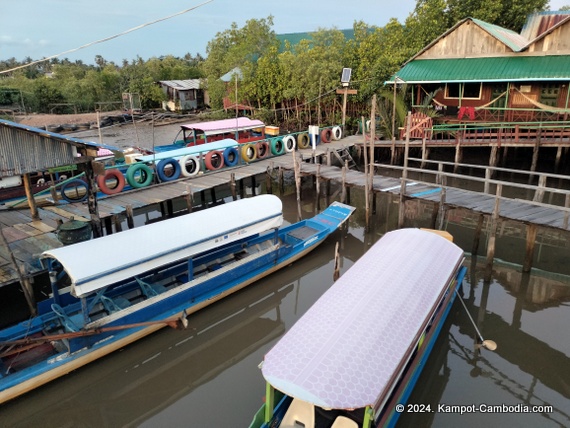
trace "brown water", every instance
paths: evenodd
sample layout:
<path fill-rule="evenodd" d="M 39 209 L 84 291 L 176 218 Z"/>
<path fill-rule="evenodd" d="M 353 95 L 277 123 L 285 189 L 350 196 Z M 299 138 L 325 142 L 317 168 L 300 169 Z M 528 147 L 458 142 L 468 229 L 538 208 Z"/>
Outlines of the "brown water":
<path fill-rule="evenodd" d="M 379 237 L 396 226 L 398 205 L 387 196 L 380 196 L 370 231 L 364 232 L 364 209 L 357 209 L 346 230 L 338 231 L 306 258 L 191 317 L 187 331 L 164 330 L 0 407 L 0 427 L 120 427 L 246 427 L 262 402 L 264 384 L 258 365 L 267 351 L 332 283 L 334 248 L 337 241 L 341 243 L 342 272 L 346 271 Z M 485 339 L 493 339 L 499 346 L 494 353 L 474 345 L 476 334 L 462 306 L 456 301 L 428 362 L 408 403 L 431 405 L 432 412 L 401 415 L 398 427 L 496 427 L 545 427 L 570 426 L 570 254 L 567 234 L 539 230 L 534 267 L 541 269 L 522 275 L 520 267 L 524 254 L 524 226 L 505 224 L 498 235 L 497 258 L 491 279 L 484 279 L 484 265 L 465 260 L 469 270 L 462 294 Z M 444 413 L 435 411 L 440 403 L 451 405 L 492 404 L 552 405 L 554 410 L 544 413 Z M 471 251 L 475 218 L 467 210 L 448 214 L 446 227 L 465 251 Z M 431 208 L 419 203 L 408 205 L 407 226 L 429 227 Z M 296 222 L 296 203 L 294 195 L 283 197 L 286 221 Z M 302 208 L 304 218 L 314 215 L 315 205 L 308 190 Z M 352 204 L 363 207 L 361 193 L 352 191 Z M 482 235 L 479 253 L 484 254 L 486 239 Z"/>

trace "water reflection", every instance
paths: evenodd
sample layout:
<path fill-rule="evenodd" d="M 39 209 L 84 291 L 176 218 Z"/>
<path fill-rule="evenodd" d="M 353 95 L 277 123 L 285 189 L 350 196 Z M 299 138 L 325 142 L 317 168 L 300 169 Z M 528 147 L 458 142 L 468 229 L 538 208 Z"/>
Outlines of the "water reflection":
<path fill-rule="evenodd" d="M 384 233 L 397 227 L 398 205 L 390 195 L 379 194 L 369 231 L 365 231 L 365 209 L 358 209 L 350 220 L 348 229 L 336 233 L 313 253 L 289 267 L 194 315 L 189 321 L 193 330 L 183 331 L 165 330 L 5 405 L 0 410 L 1 426 L 33 427 L 40 426 L 106 427 L 133 426 L 156 427 L 173 426 L 230 428 L 247 426 L 262 402 L 264 383 L 257 366 L 271 346 L 312 304 L 332 284 L 334 249 L 336 242 L 340 243 L 341 272 L 345 271 Z M 522 274 L 520 253 L 524 251 L 524 229 L 509 224 L 497 238 L 498 255 L 509 264 L 496 260 L 490 280 L 485 281 L 483 258 L 467 258 L 469 273 L 462 290 L 462 295 L 483 336 L 498 343 L 495 353 L 478 347 L 474 328 L 460 303 L 455 303 L 409 402 L 430 404 L 435 411 L 438 404 L 512 404 L 553 405 L 553 412 L 539 414 L 475 413 L 463 414 L 434 412 L 402 415 L 398 426 L 447 427 L 514 426 L 570 426 L 570 310 L 567 305 L 570 298 L 570 253 L 567 249 L 568 234 L 540 231 L 541 251 L 531 274 Z M 447 218 L 446 227 L 466 253 L 472 250 L 477 216 L 457 212 Z M 406 226 L 431 227 L 432 209 L 421 204 L 411 204 L 407 211 Z M 302 209 L 303 218 L 312 217 L 318 205 L 325 206 L 325 197 L 317 202 L 311 189 L 305 187 Z M 283 196 L 285 217 L 288 222 L 296 222 L 297 208 L 295 195 Z M 350 196 L 354 205 L 364 207 L 363 194 L 352 189 Z M 329 202 L 339 197 L 338 187 L 332 186 Z"/>

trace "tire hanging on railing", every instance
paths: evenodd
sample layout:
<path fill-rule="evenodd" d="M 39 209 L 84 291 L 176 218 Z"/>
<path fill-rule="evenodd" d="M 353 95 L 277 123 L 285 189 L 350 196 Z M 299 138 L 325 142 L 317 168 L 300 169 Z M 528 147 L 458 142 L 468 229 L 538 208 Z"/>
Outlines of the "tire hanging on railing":
<path fill-rule="evenodd" d="M 309 137 L 308 133 L 299 133 L 297 137 L 297 147 L 300 149 L 305 149 L 309 147 L 310 140 Z"/>
<path fill-rule="evenodd" d="M 249 163 L 257 159 L 257 147 L 255 143 L 251 144 L 243 144 L 241 147 L 241 155 L 243 160 L 247 163 Z"/>
<path fill-rule="evenodd" d="M 181 174 L 181 167 L 178 161 L 173 158 L 168 158 L 158 161 L 156 168 L 157 174 L 161 182 L 166 182 L 175 180 L 179 178 Z M 167 174 L 172 170 L 170 175 Z"/>
<path fill-rule="evenodd" d="M 326 128 L 322 130 L 320 134 L 321 138 L 321 141 L 324 143 L 330 143 L 332 140 L 332 131 L 330 128 Z"/>
<path fill-rule="evenodd" d="M 197 175 L 200 171 L 200 161 L 196 156 L 192 155 L 188 155 L 180 158 L 179 163 L 181 167 L 181 174 L 185 177 L 192 177 Z"/>
<path fill-rule="evenodd" d="M 121 171 L 115 168 L 106 170 L 104 174 L 97 176 L 97 183 L 99 190 L 108 195 L 119 193 L 124 189 L 125 185 L 125 178 Z M 115 186 L 109 186 L 107 183 L 108 180 L 115 180 Z"/>
<path fill-rule="evenodd" d="M 74 179 L 62 185 L 60 189 L 60 194 L 63 199 L 69 203 L 82 202 L 87 199 L 87 191 L 88 187 L 86 182 L 80 179 Z M 82 192 L 77 189 L 81 187 L 85 187 Z"/>
<path fill-rule="evenodd" d="M 239 154 L 237 148 L 233 147 L 230 147 L 225 149 L 223 153 L 224 161 L 225 166 L 230 167 L 236 166 L 238 164 L 239 158 Z"/>
<path fill-rule="evenodd" d="M 210 151 L 206 154 L 204 159 L 207 170 L 216 170 L 221 169 L 224 165 L 224 160 L 223 153 L 214 149 L 213 151 Z"/>
<path fill-rule="evenodd" d="M 282 155 L 285 151 L 285 146 L 284 141 L 281 137 L 277 137 L 270 140 L 271 153 L 275 156 L 278 156 Z"/>
<path fill-rule="evenodd" d="M 340 140 L 342 137 L 342 128 L 339 126 L 334 126 L 332 129 L 333 139 L 336 141 Z"/>
<path fill-rule="evenodd" d="M 295 150 L 296 146 L 296 144 L 295 137 L 292 135 L 288 135 L 283 138 L 283 139 L 285 147 L 285 151 L 288 153 L 289 153 Z"/>
<path fill-rule="evenodd" d="M 131 187 L 136 188 L 140 188 L 148 186 L 152 182 L 154 173 L 152 169 L 148 165 L 141 163 L 137 163 L 130 166 L 127 171 L 126 176 L 127 181 Z"/>
<path fill-rule="evenodd" d="M 261 141 L 256 143 L 257 149 L 257 155 L 258 159 L 262 159 L 266 158 L 269 154 L 270 153 L 270 149 L 269 144 L 265 141 Z"/>

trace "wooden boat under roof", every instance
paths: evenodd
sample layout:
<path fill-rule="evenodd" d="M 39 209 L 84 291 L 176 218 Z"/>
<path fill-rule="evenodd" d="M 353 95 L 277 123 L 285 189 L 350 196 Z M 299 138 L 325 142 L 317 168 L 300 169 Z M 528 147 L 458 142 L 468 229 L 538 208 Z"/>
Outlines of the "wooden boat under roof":
<path fill-rule="evenodd" d="M 453 301 L 457 284 L 461 282 L 466 270 L 462 265 L 464 254 L 460 248 L 445 238 L 429 231 L 414 229 L 403 229 L 388 233 L 366 252 L 296 323 L 265 356 L 261 366 L 262 373 L 267 383 L 266 402 L 254 418 L 251 427 L 302 426 L 306 428 L 323 427 L 375 427 L 393 426 L 398 416 L 394 405 L 405 403 L 426 360 Z"/>

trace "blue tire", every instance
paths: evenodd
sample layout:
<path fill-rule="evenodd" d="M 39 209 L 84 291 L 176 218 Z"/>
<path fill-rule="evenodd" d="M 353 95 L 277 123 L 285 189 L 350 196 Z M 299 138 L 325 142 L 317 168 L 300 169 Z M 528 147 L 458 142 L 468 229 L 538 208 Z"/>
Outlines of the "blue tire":
<path fill-rule="evenodd" d="M 80 179 L 76 179 L 68 182 L 61 186 L 60 190 L 60 194 L 62 198 L 66 201 L 70 203 L 82 202 L 86 200 L 88 195 L 87 194 L 88 187 L 86 182 Z M 80 187 L 84 187 L 83 191 L 78 190 Z"/>
<path fill-rule="evenodd" d="M 178 161 L 173 158 L 168 158 L 162 160 L 158 162 L 156 170 L 159 178 L 162 182 L 172 181 L 178 179 L 181 174 L 181 167 Z M 173 169 L 171 175 L 167 175 L 166 171 L 169 166 Z"/>
<path fill-rule="evenodd" d="M 239 159 L 239 155 L 238 150 L 234 147 L 229 147 L 231 148 L 226 148 L 223 153 L 224 160 L 224 164 L 229 167 L 232 167 L 238 164 Z"/>

